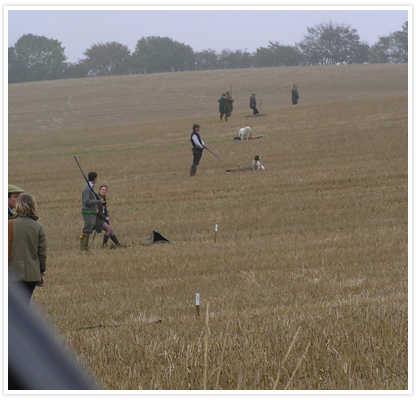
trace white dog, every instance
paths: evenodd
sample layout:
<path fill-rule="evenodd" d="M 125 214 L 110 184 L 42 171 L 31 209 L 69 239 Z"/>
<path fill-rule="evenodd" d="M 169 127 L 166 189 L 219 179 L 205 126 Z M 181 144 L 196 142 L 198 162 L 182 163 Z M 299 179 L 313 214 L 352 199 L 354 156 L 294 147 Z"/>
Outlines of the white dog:
<path fill-rule="evenodd" d="M 260 162 L 261 157 L 257 155 L 256 155 L 253 160 L 252 162 L 252 166 L 254 170 L 264 170 L 265 168 Z"/>
<path fill-rule="evenodd" d="M 244 140 L 245 136 L 246 137 L 248 141 L 249 137 L 251 138 L 251 128 L 247 126 L 248 127 L 242 128 L 239 131 L 239 136 L 240 140 Z"/>

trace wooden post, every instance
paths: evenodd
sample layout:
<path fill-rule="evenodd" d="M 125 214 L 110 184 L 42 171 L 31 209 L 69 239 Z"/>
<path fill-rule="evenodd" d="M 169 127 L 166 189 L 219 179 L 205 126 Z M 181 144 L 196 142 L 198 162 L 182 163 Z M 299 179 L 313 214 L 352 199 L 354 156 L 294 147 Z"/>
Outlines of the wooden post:
<path fill-rule="evenodd" d="M 198 317 L 200 316 L 199 309 L 199 293 L 196 293 L 196 316 Z"/>

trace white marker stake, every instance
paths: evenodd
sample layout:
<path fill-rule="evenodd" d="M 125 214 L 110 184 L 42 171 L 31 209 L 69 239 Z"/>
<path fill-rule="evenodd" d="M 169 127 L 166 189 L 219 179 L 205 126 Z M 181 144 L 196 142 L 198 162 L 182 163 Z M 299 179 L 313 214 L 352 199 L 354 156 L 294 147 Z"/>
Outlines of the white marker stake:
<path fill-rule="evenodd" d="M 215 231 L 214 242 L 216 242 L 216 236 L 218 229 L 218 224 L 216 224 L 215 227 Z"/>
<path fill-rule="evenodd" d="M 196 315 L 198 318 L 200 314 L 199 313 L 199 293 L 196 293 Z"/>

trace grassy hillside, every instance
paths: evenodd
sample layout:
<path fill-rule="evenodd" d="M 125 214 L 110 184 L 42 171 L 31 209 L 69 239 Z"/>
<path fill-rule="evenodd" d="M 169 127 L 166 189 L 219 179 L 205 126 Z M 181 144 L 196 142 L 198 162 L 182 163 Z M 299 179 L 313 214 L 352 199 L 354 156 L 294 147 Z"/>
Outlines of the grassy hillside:
<path fill-rule="evenodd" d="M 204 389 L 235 390 L 349 390 L 378 389 L 403 390 L 408 388 L 408 64 L 275 68 L 189 72 L 28 83 L 9 85 L 9 181 L 35 196 L 48 243 L 47 286 L 35 290 L 33 301 L 42 308 L 54 327 L 78 353 L 78 358 L 106 389 L 131 390 L 195 390 Z M 72 155 L 76 155 L 85 172 L 97 171 L 99 184 L 108 184 L 108 206 L 114 231 L 127 248 L 101 250 L 102 234 L 97 235 L 88 256 L 79 252 L 79 236 L 82 232 L 81 193 L 84 181 Z M 221 161 L 205 151 L 195 177 L 188 176 L 192 157 L 189 140 L 193 122 L 200 122 L 202 139 Z M 217 99 L 231 86 L 235 103 L 230 122 L 219 122 Z M 224 172 L 228 169 L 249 166 L 255 154 L 261 155 L 265 171 Z M 173 241 L 166 245 L 141 246 L 154 229 Z M 250 118 L 249 97 L 254 91 L 264 117 Z M 250 126 L 257 140 L 233 141 L 240 127 Z M 297 84 L 300 95 L 299 105 L 291 106 L 291 85 Z M 195 294 L 200 293 L 200 317 L 195 316 Z"/>

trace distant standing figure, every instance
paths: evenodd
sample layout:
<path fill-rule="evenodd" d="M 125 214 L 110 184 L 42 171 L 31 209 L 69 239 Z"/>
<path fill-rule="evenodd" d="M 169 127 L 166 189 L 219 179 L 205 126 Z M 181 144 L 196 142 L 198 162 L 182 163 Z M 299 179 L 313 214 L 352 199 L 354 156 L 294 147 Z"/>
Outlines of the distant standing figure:
<path fill-rule="evenodd" d="M 225 114 L 226 116 L 227 111 L 225 97 L 226 95 L 227 94 L 223 93 L 221 98 L 218 100 L 219 104 L 220 122 L 222 122 L 222 119 Z"/>
<path fill-rule="evenodd" d="M 297 90 L 297 86 L 295 85 L 293 85 L 293 88 L 291 94 L 292 92 L 292 105 L 296 105 L 300 96 L 299 95 L 299 94 Z"/>
<path fill-rule="evenodd" d="M 230 92 L 228 92 L 227 91 L 225 100 L 226 104 L 226 116 L 225 120 L 227 121 L 230 119 L 231 113 L 233 110 L 233 104 L 234 100 L 230 94 Z"/>
<path fill-rule="evenodd" d="M 16 214 L 8 222 L 11 226 L 11 240 L 9 254 L 9 264 L 10 280 L 19 282 L 25 287 L 26 299 L 29 303 L 36 286 L 45 286 L 46 254 L 47 248 L 44 230 L 41 224 L 37 221 L 39 217 L 36 214 L 36 206 L 35 199 L 30 194 L 24 193 L 17 198 L 16 205 Z"/>
<path fill-rule="evenodd" d="M 250 103 L 249 107 L 253 110 L 253 114 L 255 115 L 259 113 L 258 109 L 256 107 L 256 100 L 255 93 L 253 93 L 250 97 Z"/>
<path fill-rule="evenodd" d="M 190 176 L 195 176 L 197 168 L 197 167 L 202 156 L 202 153 L 205 145 L 199 133 L 200 128 L 199 124 L 193 124 L 193 131 L 191 134 L 192 151 L 193 155 L 193 162 L 190 168 Z"/>
<path fill-rule="evenodd" d="M 96 222 L 95 229 L 97 233 L 101 233 L 103 229 L 105 231 L 102 248 L 104 249 L 108 247 L 107 243 L 110 238 L 114 242 L 116 246 L 121 246 L 121 245 L 114 233 L 113 229 L 110 225 L 110 218 L 107 207 L 107 201 L 106 196 L 108 189 L 106 185 L 101 185 L 98 194 L 99 197 L 105 200 L 105 204 L 98 204 L 98 211 L 96 214 Z"/>

